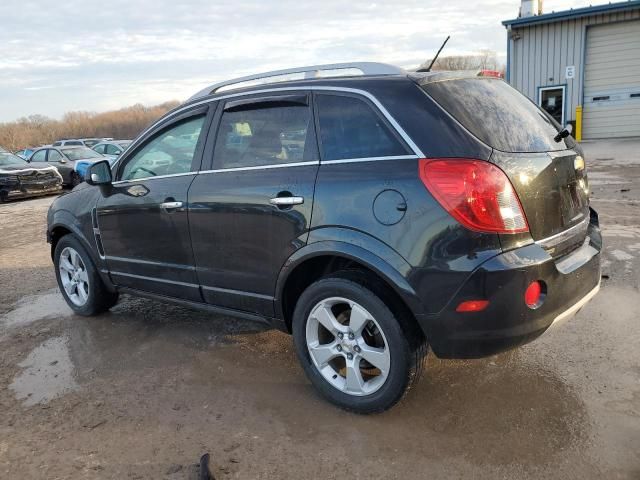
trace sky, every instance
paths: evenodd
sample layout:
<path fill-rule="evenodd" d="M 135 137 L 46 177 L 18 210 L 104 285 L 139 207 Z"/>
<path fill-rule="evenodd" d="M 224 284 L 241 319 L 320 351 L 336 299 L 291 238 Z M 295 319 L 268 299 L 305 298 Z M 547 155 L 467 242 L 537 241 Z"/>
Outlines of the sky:
<path fill-rule="evenodd" d="M 382 2 L 349 1 L 265 0 L 0 0 L 0 123 L 36 113 L 59 119 L 67 111 L 106 111 L 139 103 L 151 105 L 170 100 L 185 100 L 197 91 L 216 81 L 282 68 L 328 63 L 356 61 L 381 61 L 408 68 L 417 66 L 433 55 L 447 35 L 452 36 L 442 55 L 471 54 L 481 49 L 495 50 L 503 63 L 506 55 L 506 32 L 500 21 L 517 17 L 520 0 L 389 0 Z M 552 12 L 607 2 L 593 0 L 544 0 L 544 12 Z"/>

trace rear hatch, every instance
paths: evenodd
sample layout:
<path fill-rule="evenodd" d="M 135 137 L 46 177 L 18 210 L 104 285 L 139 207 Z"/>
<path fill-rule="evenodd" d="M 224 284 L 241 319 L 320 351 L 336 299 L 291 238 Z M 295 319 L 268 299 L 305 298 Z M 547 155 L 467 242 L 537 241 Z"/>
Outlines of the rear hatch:
<path fill-rule="evenodd" d="M 481 77 L 466 77 L 435 81 L 430 81 L 428 76 L 423 78 L 414 78 L 425 92 L 472 134 L 493 149 L 490 160 L 506 173 L 519 197 L 534 240 L 543 242 L 555 256 L 579 246 L 585 238 L 589 221 L 588 182 L 580 149 L 570 136 L 556 143 L 555 138 L 561 128 L 553 119 L 527 98 L 501 80 Z"/>

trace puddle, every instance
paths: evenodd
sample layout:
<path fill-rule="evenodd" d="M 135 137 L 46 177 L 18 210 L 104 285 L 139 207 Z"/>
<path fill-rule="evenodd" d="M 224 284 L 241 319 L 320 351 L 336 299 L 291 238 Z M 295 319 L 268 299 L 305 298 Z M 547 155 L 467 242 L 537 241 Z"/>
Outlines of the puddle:
<path fill-rule="evenodd" d="M 632 181 L 616 175 L 608 173 L 589 171 L 589 183 L 591 186 L 598 185 L 620 185 L 625 184 L 632 183 Z"/>
<path fill-rule="evenodd" d="M 601 228 L 605 239 L 608 237 L 618 237 L 631 239 L 640 238 L 640 227 L 633 226 L 617 225 L 603 225 Z"/>
<path fill-rule="evenodd" d="M 19 301 L 14 309 L 0 317 L 0 325 L 8 327 L 23 326 L 47 318 L 57 318 L 71 316 L 72 312 L 57 289 L 53 289 L 44 294 L 27 296 Z"/>
<path fill-rule="evenodd" d="M 618 260 L 622 261 L 633 260 L 635 257 L 622 250 L 614 250 L 610 252 L 612 256 Z"/>
<path fill-rule="evenodd" d="M 62 336 L 49 339 L 33 350 L 23 362 L 17 364 L 24 369 L 8 387 L 15 392 L 16 399 L 23 400 L 24 406 L 31 406 L 41 403 L 46 403 L 71 391 L 77 390 L 79 386 L 73 376 L 74 367 L 69 353 L 67 337 Z"/>

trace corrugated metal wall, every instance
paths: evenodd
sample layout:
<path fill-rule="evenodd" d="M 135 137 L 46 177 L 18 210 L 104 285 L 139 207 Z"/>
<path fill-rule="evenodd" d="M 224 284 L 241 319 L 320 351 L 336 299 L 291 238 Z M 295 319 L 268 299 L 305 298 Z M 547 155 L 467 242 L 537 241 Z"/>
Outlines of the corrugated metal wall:
<path fill-rule="evenodd" d="M 538 87 L 567 85 L 567 104 L 565 109 L 567 121 L 575 120 L 575 109 L 581 102 L 583 75 L 583 61 L 585 45 L 585 32 L 587 26 L 636 19 L 640 19 L 640 10 L 628 10 L 630 11 L 615 12 L 533 26 L 515 27 L 509 35 L 509 83 L 537 103 Z M 565 69 L 570 65 L 576 66 L 575 79 L 565 79 Z M 521 37 L 516 40 L 511 39 L 515 33 Z"/>

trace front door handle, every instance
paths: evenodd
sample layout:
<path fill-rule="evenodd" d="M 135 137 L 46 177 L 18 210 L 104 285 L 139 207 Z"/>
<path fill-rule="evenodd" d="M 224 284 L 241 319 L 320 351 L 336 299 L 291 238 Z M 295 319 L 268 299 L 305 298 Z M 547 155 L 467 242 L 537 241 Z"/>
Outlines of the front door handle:
<path fill-rule="evenodd" d="M 168 213 L 172 210 L 174 210 L 182 207 L 183 206 L 183 202 L 175 201 L 168 201 L 161 204 L 160 205 L 161 209 L 162 209 Z"/>
<path fill-rule="evenodd" d="M 286 196 L 280 197 L 271 198 L 270 201 L 271 204 L 280 207 L 286 207 L 295 205 L 299 205 L 304 203 L 304 198 L 299 196 Z"/>

